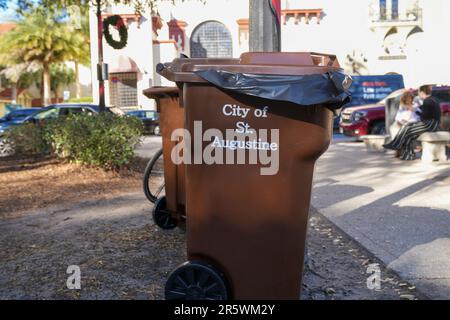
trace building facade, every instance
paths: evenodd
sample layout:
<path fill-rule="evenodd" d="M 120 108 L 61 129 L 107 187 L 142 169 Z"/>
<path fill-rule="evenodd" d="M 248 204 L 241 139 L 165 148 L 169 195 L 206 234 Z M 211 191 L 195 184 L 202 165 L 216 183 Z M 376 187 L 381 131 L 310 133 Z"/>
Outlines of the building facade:
<path fill-rule="evenodd" d="M 282 5 L 282 51 L 310 51 L 336 54 L 347 73 L 360 75 L 398 73 L 404 75 L 406 86 L 415 87 L 424 83 L 450 84 L 450 61 L 444 57 L 449 52 L 450 44 L 444 39 L 450 31 L 450 1 L 445 0 L 283 0 Z M 104 11 L 104 17 L 118 13 L 125 19 L 129 33 L 128 46 L 117 51 L 104 42 L 104 60 L 109 66 L 109 79 L 106 85 L 106 103 L 128 109 L 153 109 L 153 102 L 142 95 L 142 90 L 153 85 L 169 85 L 167 81 L 155 73 L 156 63 L 170 61 L 181 54 L 191 57 L 236 57 L 249 50 L 249 0 L 211 0 L 204 2 L 197 0 L 188 0 L 183 2 L 177 0 L 174 6 L 171 1 L 159 1 L 155 17 L 145 12 L 142 17 L 135 16 L 133 7 L 113 6 Z M 97 59 L 97 21 L 93 9 L 90 16 L 91 26 L 91 50 L 94 100 L 98 102 L 96 69 Z"/>
<path fill-rule="evenodd" d="M 426 83 L 450 84 L 450 62 L 440 58 L 450 51 L 450 43 L 444 40 L 446 34 L 450 34 L 450 1 L 442 0 L 342 0 L 338 1 L 326 0 L 307 1 L 301 0 L 286 0 L 283 5 L 291 10 L 285 17 L 282 33 L 283 51 L 314 51 L 335 53 L 346 70 L 351 74 L 372 75 L 398 73 L 404 76 L 406 86 L 413 87 Z"/>

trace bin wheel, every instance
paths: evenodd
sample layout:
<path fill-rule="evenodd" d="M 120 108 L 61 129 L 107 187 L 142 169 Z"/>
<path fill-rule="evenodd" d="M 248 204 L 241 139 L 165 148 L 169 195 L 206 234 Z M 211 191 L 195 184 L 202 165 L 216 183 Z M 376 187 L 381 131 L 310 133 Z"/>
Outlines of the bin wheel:
<path fill-rule="evenodd" d="M 165 189 L 164 175 L 163 164 L 163 148 L 159 149 L 148 163 L 144 172 L 143 183 L 143 189 L 147 199 L 154 204 L 159 197 L 164 195 Z"/>
<path fill-rule="evenodd" d="M 155 203 L 152 213 L 153 219 L 156 225 L 162 229 L 167 230 L 174 229 L 177 225 L 177 220 L 172 217 L 170 213 L 167 209 L 167 207 L 166 196 L 159 198 Z"/>
<path fill-rule="evenodd" d="M 187 261 L 181 265 L 171 273 L 166 283 L 165 290 L 165 300 L 225 300 L 229 299 L 229 295 L 224 276 L 214 267 L 205 263 L 197 261 Z"/>

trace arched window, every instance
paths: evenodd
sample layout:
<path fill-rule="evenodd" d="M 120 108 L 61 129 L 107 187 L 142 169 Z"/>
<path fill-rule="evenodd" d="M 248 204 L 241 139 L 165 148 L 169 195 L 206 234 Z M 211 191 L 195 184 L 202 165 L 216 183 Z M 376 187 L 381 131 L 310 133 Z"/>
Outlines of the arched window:
<path fill-rule="evenodd" d="M 190 52 L 192 58 L 223 58 L 232 57 L 232 39 L 230 33 L 224 24 L 216 21 L 207 21 L 196 27 L 191 36 L 190 43 Z"/>

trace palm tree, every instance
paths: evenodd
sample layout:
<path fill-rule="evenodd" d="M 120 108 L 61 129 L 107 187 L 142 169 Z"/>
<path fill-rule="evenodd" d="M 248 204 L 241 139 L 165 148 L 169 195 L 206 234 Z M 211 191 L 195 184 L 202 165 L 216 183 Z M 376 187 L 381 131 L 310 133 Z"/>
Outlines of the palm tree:
<path fill-rule="evenodd" d="M 44 105 L 49 105 L 51 96 L 50 73 L 50 65 L 77 60 L 76 57 L 80 55 L 80 48 L 86 45 L 84 37 L 69 24 L 62 22 L 59 16 L 52 11 L 45 11 L 40 8 L 36 8 L 30 12 L 26 13 L 21 21 L 20 20 L 15 28 L 0 37 L 0 65 L 8 67 L 23 63 L 28 64 L 37 64 L 41 66 L 43 75 L 43 99 Z"/>

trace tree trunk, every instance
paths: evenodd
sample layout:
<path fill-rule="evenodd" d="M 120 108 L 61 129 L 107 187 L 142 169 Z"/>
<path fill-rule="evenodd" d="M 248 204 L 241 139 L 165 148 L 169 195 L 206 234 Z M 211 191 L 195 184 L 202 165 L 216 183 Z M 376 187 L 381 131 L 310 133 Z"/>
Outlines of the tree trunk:
<path fill-rule="evenodd" d="M 41 105 L 43 101 L 44 92 L 43 77 L 42 75 L 41 80 L 39 84 L 39 90 L 41 101 Z"/>
<path fill-rule="evenodd" d="M 76 90 L 75 95 L 77 99 L 79 99 L 81 95 L 81 87 L 79 79 L 79 64 L 76 60 L 75 63 L 75 82 Z"/>
<path fill-rule="evenodd" d="M 46 106 L 50 104 L 51 104 L 51 95 L 50 76 L 49 65 L 44 65 L 43 68 L 43 105 Z"/>
<path fill-rule="evenodd" d="M 59 103 L 59 88 L 56 88 L 54 92 L 56 103 Z"/>

